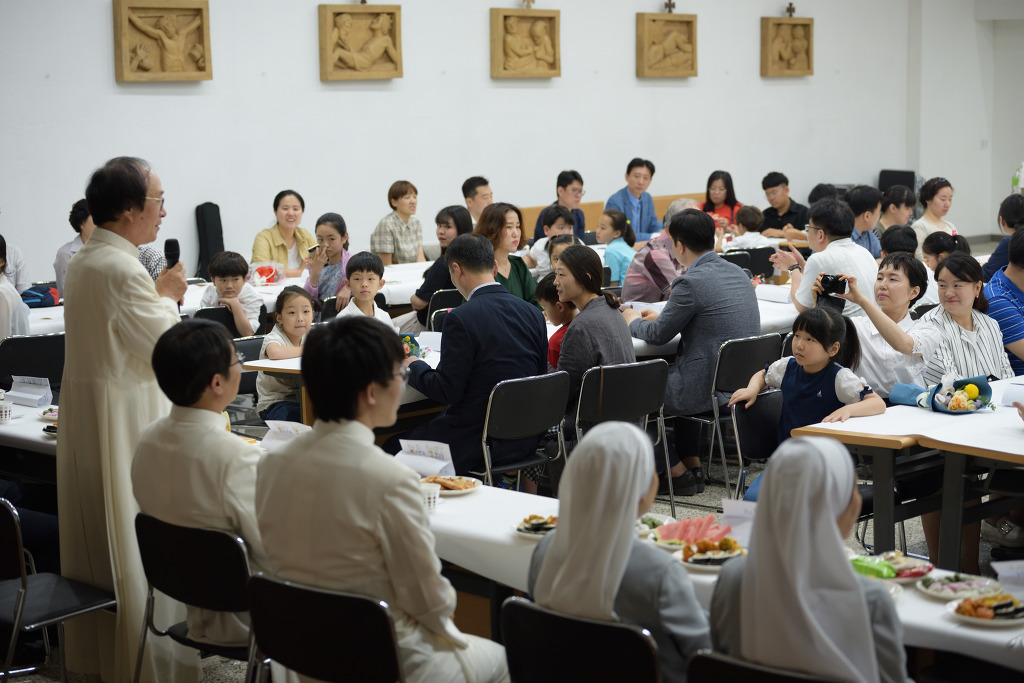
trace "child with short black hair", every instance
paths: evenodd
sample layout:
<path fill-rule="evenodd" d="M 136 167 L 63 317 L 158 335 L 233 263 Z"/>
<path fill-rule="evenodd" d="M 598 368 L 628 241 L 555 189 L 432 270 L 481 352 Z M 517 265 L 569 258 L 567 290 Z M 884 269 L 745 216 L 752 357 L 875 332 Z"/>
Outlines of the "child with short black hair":
<path fill-rule="evenodd" d="M 523 256 L 523 260 L 529 268 L 536 269 L 535 277 L 538 281 L 553 270 L 547 248 L 550 239 L 558 235 L 574 235 L 575 218 L 569 208 L 556 204 L 545 208 L 541 213 L 541 220 L 544 236 L 536 240 L 528 253 Z"/>
<path fill-rule="evenodd" d="M 562 341 L 569 324 L 571 323 L 577 312 L 575 304 L 571 301 L 563 302 L 559 300 L 558 292 L 554 284 L 555 274 L 550 273 L 539 281 L 535 295 L 548 321 L 558 328 L 554 334 L 549 337 L 548 346 L 547 362 L 551 369 L 557 368 Z"/>
<path fill-rule="evenodd" d="M 716 236 L 715 251 L 719 253 L 736 249 L 753 249 L 763 247 L 774 247 L 775 243 L 760 233 L 764 220 L 763 211 L 752 205 L 745 205 L 736 210 L 733 237 L 729 242 L 725 243 L 725 229 L 716 227 Z"/>
<path fill-rule="evenodd" d="M 155 344 L 151 363 L 159 386 L 173 403 L 169 415 L 151 424 L 141 435 L 132 461 L 131 476 L 135 496 L 142 511 L 167 523 L 193 528 L 220 529 L 244 538 L 253 563 L 266 568 L 266 556 L 257 524 L 255 505 L 257 467 L 262 455 L 259 447 L 227 431 L 222 413 L 237 394 L 241 373 L 241 363 L 226 327 L 208 320 L 186 320 L 166 331 Z M 215 612 L 187 606 L 188 637 L 220 646 L 239 646 L 249 643 L 248 613 Z"/>
<path fill-rule="evenodd" d="M 313 299 L 310 294 L 301 287 L 289 285 L 278 295 L 273 316 L 276 324 L 264 339 L 259 358 L 277 360 L 302 356 L 302 345 L 314 319 L 314 313 L 322 309 L 322 302 Z M 257 376 L 258 412 L 262 420 L 282 420 L 296 422 L 301 422 L 301 409 L 299 401 L 299 392 L 302 382 L 298 375 L 273 375 L 260 371 Z"/>
<path fill-rule="evenodd" d="M 912 254 L 916 253 L 918 247 L 917 236 L 915 231 L 907 225 L 896 225 L 887 229 L 881 236 L 879 240 L 883 258 L 888 255 L 901 252 L 909 252 Z"/>
<path fill-rule="evenodd" d="M 250 336 L 259 332 L 259 320 L 263 299 L 246 280 L 249 267 L 243 256 L 233 251 L 222 251 L 213 256 L 208 267 L 213 287 L 206 287 L 199 304 L 202 307 L 224 306 L 231 312 L 235 325 L 240 336 Z"/>
<path fill-rule="evenodd" d="M 339 317 L 360 316 L 372 317 L 398 331 L 388 313 L 376 305 L 374 299 L 385 283 L 383 260 L 376 254 L 364 250 L 352 256 L 346 267 L 346 285 L 349 289 L 352 297 L 346 308 L 339 312 Z"/>

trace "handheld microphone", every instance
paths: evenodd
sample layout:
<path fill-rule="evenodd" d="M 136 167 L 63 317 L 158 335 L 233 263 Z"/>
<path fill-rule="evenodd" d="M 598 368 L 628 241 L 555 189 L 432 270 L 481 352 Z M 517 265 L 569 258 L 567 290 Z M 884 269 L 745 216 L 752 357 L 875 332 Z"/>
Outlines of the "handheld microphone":
<path fill-rule="evenodd" d="M 180 247 L 177 239 L 171 238 L 165 241 L 165 247 L 164 252 L 166 263 L 166 268 L 169 270 L 180 260 Z"/>

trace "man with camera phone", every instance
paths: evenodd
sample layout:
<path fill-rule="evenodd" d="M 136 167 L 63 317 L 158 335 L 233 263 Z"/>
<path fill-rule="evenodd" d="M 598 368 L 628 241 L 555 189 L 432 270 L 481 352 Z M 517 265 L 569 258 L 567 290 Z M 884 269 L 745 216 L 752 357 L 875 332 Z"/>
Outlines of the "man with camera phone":
<path fill-rule="evenodd" d="M 830 275 L 841 273 L 854 275 L 860 283 L 873 283 L 877 276 L 877 264 L 868 250 L 852 241 L 851 237 L 854 227 L 854 215 L 847 203 L 833 199 L 824 199 L 812 205 L 809 212 L 808 243 L 813 253 L 804 263 L 802 257 L 794 250 L 777 252 L 772 257 L 772 262 L 780 271 L 789 270 L 791 278 L 791 298 L 796 309 L 801 312 L 815 305 L 812 287 L 819 273 Z M 847 300 L 841 314 L 848 316 L 865 315 L 861 307 Z M 845 292 L 845 283 L 839 280 L 835 283 L 836 293 Z"/>

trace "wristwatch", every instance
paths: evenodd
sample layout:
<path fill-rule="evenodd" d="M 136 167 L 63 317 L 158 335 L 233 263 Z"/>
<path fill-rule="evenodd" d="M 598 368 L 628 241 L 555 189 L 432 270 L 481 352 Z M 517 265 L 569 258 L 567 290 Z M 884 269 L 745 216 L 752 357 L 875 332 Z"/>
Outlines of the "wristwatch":
<path fill-rule="evenodd" d="M 796 269 L 800 270 L 802 273 L 802 267 L 798 264 L 794 264 L 787 269 L 788 272 L 791 272 Z"/>

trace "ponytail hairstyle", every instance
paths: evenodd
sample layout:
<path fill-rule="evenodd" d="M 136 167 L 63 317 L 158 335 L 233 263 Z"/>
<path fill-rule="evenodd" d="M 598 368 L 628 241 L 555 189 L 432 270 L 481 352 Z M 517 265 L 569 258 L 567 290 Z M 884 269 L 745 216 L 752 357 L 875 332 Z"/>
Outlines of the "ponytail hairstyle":
<path fill-rule="evenodd" d="M 636 240 L 635 233 L 626 216 L 623 212 L 613 209 L 608 209 L 601 214 L 607 216 L 611 221 L 613 230 L 618 231 L 623 239 L 630 247 L 634 246 Z"/>
<path fill-rule="evenodd" d="M 941 231 L 929 234 L 922 243 L 922 252 L 934 256 L 944 253 L 950 255 L 955 252 L 961 252 L 968 255 L 971 254 L 970 246 L 966 237 L 957 234 L 951 235 Z"/>
<path fill-rule="evenodd" d="M 960 251 L 951 253 L 937 265 L 935 272 L 936 282 L 940 273 L 945 269 L 957 280 L 973 284 L 978 283 L 984 284 L 984 278 L 982 268 L 976 259 L 967 252 Z M 980 313 L 986 313 L 989 305 L 982 288 L 975 300 L 972 307 Z"/>
<path fill-rule="evenodd" d="M 1018 194 L 1011 194 L 1002 201 L 998 214 L 1005 224 L 1008 229 L 1015 231 L 1024 226 L 1024 195 Z"/>
<path fill-rule="evenodd" d="M 575 281 L 586 291 L 599 295 L 603 294 L 608 305 L 613 308 L 618 308 L 620 304 L 618 297 L 608 291 L 601 291 L 604 280 L 604 268 L 599 257 L 595 251 L 585 246 L 570 246 L 561 253 L 558 263 L 569 271 Z"/>
<path fill-rule="evenodd" d="M 545 245 L 545 250 L 550 260 L 555 247 L 565 244 L 573 246 L 583 246 L 583 242 L 579 238 L 572 234 L 564 234 L 550 237 Z"/>
<path fill-rule="evenodd" d="M 855 327 L 849 319 L 826 305 L 808 309 L 798 315 L 793 324 L 793 332 L 802 331 L 814 338 L 826 349 L 839 341 L 840 347 L 833 361 L 845 367 L 855 370 L 861 359 L 860 343 Z"/>

